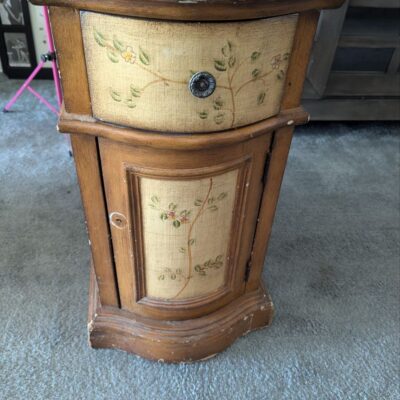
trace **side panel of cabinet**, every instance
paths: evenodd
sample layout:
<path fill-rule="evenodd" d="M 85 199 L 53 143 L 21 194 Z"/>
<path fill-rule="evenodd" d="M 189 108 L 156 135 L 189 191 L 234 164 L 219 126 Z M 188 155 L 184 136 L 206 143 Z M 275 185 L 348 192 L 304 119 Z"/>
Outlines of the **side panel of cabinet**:
<path fill-rule="evenodd" d="M 249 260 L 262 190 L 262 178 L 266 156 L 269 149 L 270 135 L 267 134 L 242 144 L 228 147 L 189 152 L 185 151 L 157 150 L 144 147 L 130 146 L 100 139 L 101 157 L 121 303 L 122 308 L 144 315 L 160 318 L 192 318 L 215 310 L 231 301 L 242 293 L 245 287 L 244 277 L 246 266 Z"/>

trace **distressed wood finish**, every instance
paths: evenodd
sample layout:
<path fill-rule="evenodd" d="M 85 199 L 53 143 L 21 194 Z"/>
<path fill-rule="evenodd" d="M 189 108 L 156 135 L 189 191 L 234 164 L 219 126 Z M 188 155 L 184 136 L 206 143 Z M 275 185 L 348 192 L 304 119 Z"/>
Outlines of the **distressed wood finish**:
<path fill-rule="evenodd" d="M 294 130 L 294 126 L 289 125 L 276 130 L 274 137 L 272 140 L 270 152 L 270 163 L 260 209 L 260 213 L 254 239 L 251 261 L 252 266 L 247 285 L 246 291 L 250 291 L 255 290 L 258 286 L 264 263 L 265 256 L 267 249 L 280 191 Z M 318 21 L 318 12 L 314 11 L 301 14 L 298 23 L 292 57 L 288 71 L 286 82 L 286 89 L 282 104 L 283 111 L 299 106 L 309 58 L 311 53 L 313 36 L 314 37 Z"/>
<path fill-rule="evenodd" d="M 94 137 L 79 135 L 71 135 L 71 141 L 75 163 L 81 191 L 81 195 L 84 208 L 94 268 L 98 279 L 99 297 L 103 305 L 119 307 L 119 298 L 115 282 L 115 276 L 112 249 L 111 246 L 109 228 L 107 222 L 107 214 L 103 190 L 103 186 L 97 149 L 97 139 Z"/>
<path fill-rule="evenodd" d="M 71 133 L 92 251 L 93 265 L 91 275 L 89 317 L 89 340 L 92 347 L 119 348 L 157 361 L 176 362 L 206 359 L 229 346 L 237 337 L 269 324 L 273 315 L 273 304 L 261 281 L 262 268 L 294 127 L 308 121 L 308 116 L 299 105 L 306 70 L 320 8 L 339 6 L 343 1 L 331 0 L 259 0 L 236 2 L 232 0 L 181 3 L 170 0 L 141 0 L 93 1 L 35 0 L 36 4 L 49 4 L 65 98 L 65 107 L 62 111 L 59 123 L 59 131 Z M 235 21 L 298 14 L 293 45 L 276 115 L 258 122 L 252 117 L 240 128 L 221 131 L 217 128 L 190 134 L 157 132 L 157 126 L 147 126 L 147 131 L 98 121 L 92 115 L 84 49 L 79 14 L 81 10 L 134 17 L 149 17 L 166 21 Z M 207 236 L 207 225 L 225 222 L 220 238 L 213 243 Z M 158 187 L 170 204 L 166 207 L 157 195 L 152 193 Z M 178 242 L 186 257 L 167 252 L 175 249 Z M 167 255 L 157 258 L 151 252 L 158 246 Z M 226 208 L 220 211 L 218 200 L 227 199 Z M 204 216 L 203 210 L 216 212 L 215 217 Z M 211 225 L 209 232 L 216 235 L 219 230 Z M 207 285 L 207 279 L 212 279 L 211 271 L 216 273 L 214 281 Z M 154 237 L 167 233 L 158 244 Z M 171 282 L 158 282 L 153 279 L 166 279 L 166 274 Z M 184 210 L 177 209 L 178 199 L 182 202 Z M 175 282 L 177 274 L 181 274 L 181 283 Z M 181 264 L 172 271 L 174 261 Z M 213 254 L 206 256 L 206 247 Z M 164 258 L 166 265 L 158 266 Z M 175 234 L 174 228 L 183 230 Z"/>
<path fill-rule="evenodd" d="M 67 112 L 76 114 L 91 115 L 91 108 L 89 91 L 84 54 L 79 12 L 75 9 L 52 7 L 49 12 L 51 20 L 52 30 L 57 56 L 57 62 L 61 78 L 63 94 L 63 103 Z"/>
<path fill-rule="evenodd" d="M 158 362 L 190 362 L 210 359 L 228 347 L 239 337 L 247 334 L 252 331 L 269 325 L 275 312 L 271 299 L 261 286 L 256 290 L 244 295 L 232 302 L 228 306 L 210 314 L 206 314 L 199 318 L 180 321 L 169 321 L 151 320 L 138 316 L 132 319 L 132 314 L 123 310 L 113 307 L 103 307 L 99 300 L 94 272 L 92 267 L 89 292 L 88 330 L 90 338 L 90 345 L 95 348 L 108 348 L 124 350 Z"/>
<path fill-rule="evenodd" d="M 266 155 L 270 146 L 270 135 L 266 132 L 262 136 L 246 142 L 213 150 L 206 147 L 196 151 L 181 151 L 173 150 L 155 151 L 150 148 L 132 147 L 105 140 L 100 140 L 100 146 L 109 214 L 117 213 L 124 222 L 120 224 L 111 224 L 122 307 L 133 312 L 160 318 L 180 319 L 200 316 L 207 312 L 213 311 L 237 297 L 244 290 L 244 277 L 246 265 L 249 258 L 262 188 L 262 178 Z M 139 294 L 141 281 L 146 275 L 144 269 L 146 264 L 140 255 L 142 251 L 139 241 L 143 241 L 141 216 L 132 212 L 138 209 L 142 213 L 140 194 L 132 187 L 127 176 L 130 170 L 135 175 L 149 171 L 160 179 L 173 179 L 181 181 L 215 176 L 233 169 L 239 169 L 242 175 L 238 182 L 235 198 L 236 204 L 234 211 L 234 226 L 230 235 L 230 247 L 231 260 L 228 264 L 223 287 L 219 290 L 204 296 L 180 300 L 169 301 L 155 300 Z M 169 258 L 166 265 L 173 268 L 168 262 Z"/>
<path fill-rule="evenodd" d="M 110 125 L 98 121 L 94 119 L 82 119 L 62 111 L 58 125 L 60 132 L 75 134 L 81 134 L 100 137 L 122 143 L 160 149 L 173 150 L 184 150 L 188 151 L 199 150 L 206 147 L 212 149 L 239 143 L 261 136 L 267 132 L 273 131 L 289 125 L 294 126 L 304 124 L 308 121 L 308 114 L 300 107 L 284 111 L 277 116 L 261 122 L 233 130 L 212 133 L 205 135 L 201 134 L 181 135 L 166 135 L 148 131 L 143 135 L 143 131 Z"/>
<path fill-rule="evenodd" d="M 232 0 L 224 0 L 202 1 L 198 0 L 190 1 L 161 0 L 47 0 L 31 0 L 32 4 L 65 7 L 71 7 L 76 9 L 96 11 L 102 13 L 167 20 L 190 21 L 213 21 L 246 20 L 277 16 L 327 8 L 335 8 L 340 6 L 344 0 L 244 0 L 240 1 Z"/>

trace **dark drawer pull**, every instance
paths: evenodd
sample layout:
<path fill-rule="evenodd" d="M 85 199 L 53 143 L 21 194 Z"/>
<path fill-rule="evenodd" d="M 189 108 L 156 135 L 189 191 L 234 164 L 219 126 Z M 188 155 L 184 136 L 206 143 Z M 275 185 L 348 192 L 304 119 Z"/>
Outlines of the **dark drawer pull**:
<path fill-rule="evenodd" d="M 205 98 L 210 96 L 214 91 L 216 87 L 216 81 L 213 75 L 207 72 L 202 71 L 194 74 L 191 78 L 189 82 L 189 89 L 193 96 L 200 98 Z"/>

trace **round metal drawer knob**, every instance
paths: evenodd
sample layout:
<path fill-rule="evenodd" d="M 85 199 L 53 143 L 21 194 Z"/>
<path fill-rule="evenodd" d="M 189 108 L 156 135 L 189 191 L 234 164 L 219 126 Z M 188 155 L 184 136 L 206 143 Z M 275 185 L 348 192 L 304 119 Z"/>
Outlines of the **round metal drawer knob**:
<path fill-rule="evenodd" d="M 202 71 L 194 74 L 191 78 L 189 82 L 189 89 L 192 94 L 196 97 L 201 98 L 205 98 L 210 96 L 214 91 L 216 87 L 216 81 L 213 75 L 207 72 Z"/>

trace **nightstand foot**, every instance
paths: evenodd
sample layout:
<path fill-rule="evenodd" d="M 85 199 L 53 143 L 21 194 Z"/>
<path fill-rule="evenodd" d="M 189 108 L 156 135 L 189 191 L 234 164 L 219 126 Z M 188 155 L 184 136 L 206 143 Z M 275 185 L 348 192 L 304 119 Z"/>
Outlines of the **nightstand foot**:
<path fill-rule="evenodd" d="M 120 349 L 158 362 L 188 362 L 208 359 L 227 348 L 238 338 L 252 331 L 270 325 L 274 313 L 271 298 L 261 285 L 257 290 L 245 294 L 230 304 L 214 312 L 200 318 L 178 321 L 168 321 L 145 318 L 114 307 L 101 307 L 98 297 L 96 281 L 92 270 L 91 276 L 88 331 L 90 345 L 94 348 L 109 348 Z"/>

